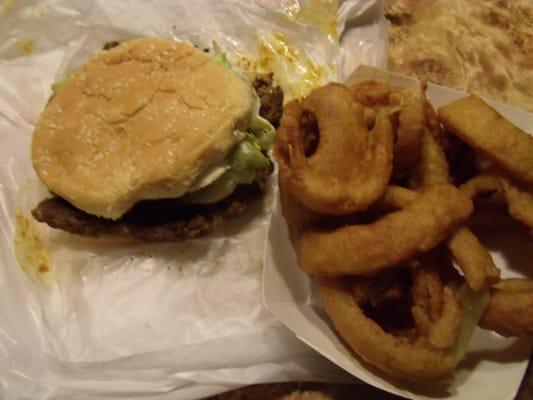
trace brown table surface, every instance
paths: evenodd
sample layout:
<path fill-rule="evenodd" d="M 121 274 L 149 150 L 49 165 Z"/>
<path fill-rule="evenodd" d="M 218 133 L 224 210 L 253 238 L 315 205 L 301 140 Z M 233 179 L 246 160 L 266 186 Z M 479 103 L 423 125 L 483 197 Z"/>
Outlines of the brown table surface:
<path fill-rule="evenodd" d="M 533 67 L 531 60 L 533 41 L 533 2 L 514 0 L 390 0 L 385 2 L 385 14 L 390 19 L 389 68 L 394 71 L 420 77 L 430 81 L 480 94 L 531 110 L 533 106 Z M 363 384 L 350 385 L 290 382 L 285 383 L 254 385 L 212 397 L 209 400 L 280 399 L 288 400 L 341 399 L 392 400 L 401 398 Z M 533 365 L 531 361 L 516 398 L 520 400 L 533 399 Z M 470 33 L 462 37 L 459 49 L 450 34 L 442 35 L 445 30 L 456 34 L 463 29 Z M 440 39 L 432 49 L 432 35 Z M 444 19 L 447 26 L 439 27 L 437 22 Z M 503 53 L 499 56 L 491 56 L 490 50 Z M 482 36 L 483 40 L 478 42 L 476 37 Z M 454 27 L 455 20 L 459 26 Z"/>

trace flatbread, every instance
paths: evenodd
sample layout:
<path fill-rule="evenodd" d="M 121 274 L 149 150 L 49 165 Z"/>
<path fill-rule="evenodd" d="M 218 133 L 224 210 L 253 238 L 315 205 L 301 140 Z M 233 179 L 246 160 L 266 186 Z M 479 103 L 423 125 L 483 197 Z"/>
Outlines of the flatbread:
<path fill-rule="evenodd" d="M 413 76 L 446 86 L 488 97 L 532 111 L 533 110 L 533 2 L 526 0 L 391 0 L 386 3 L 385 12 L 390 22 L 389 59 L 389 70 Z"/>

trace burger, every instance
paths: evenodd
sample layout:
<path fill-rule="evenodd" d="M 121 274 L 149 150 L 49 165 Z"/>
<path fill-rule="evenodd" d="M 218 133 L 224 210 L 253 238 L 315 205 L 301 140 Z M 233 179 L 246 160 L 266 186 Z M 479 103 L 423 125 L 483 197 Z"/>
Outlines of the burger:
<path fill-rule="evenodd" d="M 253 82 L 235 73 L 223 53 L 211 54 L 186 43 L 163 39 L 146 37 L 108 47 L 68 76 L 65 81 L 54 85 L 55 92 L 42 113 L 33 134 L 31 154 L 34 170 L 53 196 L 39 203 L 32 212 L 35 219 L 54 228 L 89 237 L 121 236 L 151 241 L 174 241 L 195 238 L 209 233 L 223 220 L 241 215 L 250 203 L 260 198 L 273 167 L 268 155 L 281 114 L 283 95 L 280 88 L 272 86 L 272 76 L 260 76 Z"/>

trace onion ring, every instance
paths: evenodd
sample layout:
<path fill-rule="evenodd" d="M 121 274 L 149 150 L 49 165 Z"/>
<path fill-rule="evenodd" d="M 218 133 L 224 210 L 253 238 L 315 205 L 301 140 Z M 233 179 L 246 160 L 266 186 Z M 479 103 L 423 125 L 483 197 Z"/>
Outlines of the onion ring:
<path fill-rule="evenodd" d="M 288 191 L 287 184 L 283 176 L 279 174 L 278 182 L 280 201 L 282 213 L 284 218 L 292 232 L 292 233 L 296 233 L 300 230 L 314 225 L 324 220 L 329 217 L 312 211 L 307 208 L 297 199 L 293 195 L 289 189 Z"/>
<path fill-rule="evenodd" d="M 527 185 L 533 185 L 533 137 L 508 121 L 503 116 L 477 96 L 470 95 L 441 107 L 438 112 L 441 120 L 450 131 L 464 141 L 482 156 L 490 160 L 499 168 L 512 178 Z"/>
<path fill-rule="evenodd" d="M 410 267 L 413 283 L 411 289 L 411 293 L 413 301 L 412 314 L 419 332 L 426 337 L 429 343 L 434 347 L 444 349 L 453 347 L 456 343 L 463 319 L 462 308 L 453 288 L 460 287 L 458 276 L 445 254 L 443 255 L 439 248 L 421 255 L 417 259 L 416 267 Z"/>
<path fill-rule="evenodd" d="M 416 104 L 406 106 L 399 112 L 398 119 L 398 127 L 396 133 L 396 140 L 394 146 L 394 159 L 393 163 L 395 175 L 400 175 L 411 169 L 419 160 L 422 137 L 426 129 L 425 126 L 426 123 L 424 102 L 420 101 Z"/>
<path fill-rule="evenodd" d="M 526 225 L 529 229 L 533 230 L 533 192 L 529 192 L 521 189 L 506 178 L 500 178 L 503 192 L 508 208 L 509 214 L 516 220 L 521 222 Z"/>
<path fill-rule="evenodd" d="M 508 208 L 508 211 L 511 217 L 527 226 L 531 230 L 533 230 L 533 194 L 529 191 L 524 190 L 520 188 L 508 179 L 500 176 L 486 175 L 479 175 L 464 183 L 459 189 L 469 197 L 474 198 L 489 193 L 497 192 L 502 193 Z"/>
<path fill-rule="evenodd" d="M 464 275 L 466 281 L 472 290 L 477 291 L 481 290 L 487 282 L 494 282 L 498 280 L 500 276 L 500 271 L 496 266 L 488 250 L 482 245 L 477 237 L 467 228 L 462 227 L 455 232 L 447 241 L 447 245 L 453 257 Z"/>
<path fill-rule="evenodd" d="M 418 382 L 441 379 L 452 374 L 456 363 L 447 355 L 446 351 L 432 346 L 426 340 L 416 337 L 412 340 L 386 332 L 379 324 L 367 317 L 352 294 L 349 280 L 344 279 L 318 278 L 317 291 L 323 302 L 324 306 L 336 329 L 354 351 L 367 362 L 394 376 L 411 381 Z"/>
<path fill-rule="evenodd" d="M 398 122 L 395 132 L 393 167 L 395 176 L 401 176 L 418 162 L 422 136 L 428 122 L 427 116 L 425 93 L 426 85 L 422 84 L 417 88 L 403 89 L 372 80 L 361 82 L 350 87 L 356 98 L 365 108 L 365 113 L 368 126 L 373 125 L 376 115 L 383 112 L 390 115 Z"/>
<path fill-rule="evenodd" d="M 410 186 L 415 189 L 437 183 L 447 183 L 449 180 L 448 166 L 444 152 L 441 148 L 436 140 L 430 132 L 426 130 L 422 138 L 420 153 L 420 159 L 418 164 L 414 169 L 413 173 L 410 180 Z"/>
<path fill-rule="evenodd" d="M 494 192 L 498 192 L 502 190 L 501 183 L 495 176 L 485 175 L 479 175 L 466 182 L 460 186 L 461 191 L 471 198 L 474 198 L 484 194 Z"/>
<path fill-rule="evenodd" d="M 419 330 L 425 334 L 429 335 L 432 323 L 436 321 L 441 312 L 443 304 L 442 294 L 443 288 L 442 281 L 438 273 L 435 268 L 424 268 L 418 265 L 417 268 L 412 268 L 413 283 L 411 289 L 411 293 L 413 301 L 412 313 L 416 324 Z"/>
<path fill-rule="evenodd" d="M 501 281 L 491 289 L 491 298 L 483 316 L 479 324 L 482 328 L 492 330 L 504 336 L 515 336 L 520 337 L 533 335 L 533 281 L 528 279 L 519 279 L 515 278 Z"/>
<path fill-rule="evenodd" d="M 457 264 L 463 273 L 467 284 L 475 291 L 481 290 L 485 285 L 488 280 L 493 282 L 499 278 L 500 273 L 487 249 L 483 246 L 475 235 L 467 227 L 460 227 L 447 241 L 447 245 L 451 253 Z M 449 177 L 448 166 L 444 152 L 432 135 L 426 132 L 423 138 L 421 150 L 421 157 L 418 165 L 411 180 L 411 185 L 416 188 L 422 187 L 436 183 L 449 182 Z"/>
<path fill-rule="evenodd" d="M 294 101 L 286 105 L 275 144 L 274 151 L 279 164 L 279 172 L 293 195 L 302 203 L 313 211 L 335 215 L 343 215 L 365 209 L 382 196 L 387 186 L 392 169 L 392 156 L 393 136 L 391 123 L 387 117 L 379 117 L 371 134 L 367 131 L 362 108 L 355 101 L 351 92 L 343 85 L 333 83 L 315 90 L 301 101 Z M 304 143 L 310 132 L 312 137 L 309 143 Z"/>
<path fill-rule="evenodd" d="M 380 218 L 377 222 L 367 225 L 356 225 L 343 227 L 330 231 L 311 229 L 303 231 L 297 239 L 295 245 L 300 267 L 311 275 L 330 276 L 369 274 L 385 268 L 395 266 L 408 260 L 418 253 L 428 251 L 449 235 L 469 217 L 473 209 L 472 202 L 451 184 L 439 184 L 423 189 L 407 207 Z"/>

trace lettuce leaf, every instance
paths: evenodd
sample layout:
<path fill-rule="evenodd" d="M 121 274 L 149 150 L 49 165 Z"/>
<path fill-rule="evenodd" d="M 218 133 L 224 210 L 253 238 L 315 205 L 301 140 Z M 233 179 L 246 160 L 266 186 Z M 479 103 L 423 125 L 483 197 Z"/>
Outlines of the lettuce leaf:
<path fill-rule="evenodd" d="M 55 82 L 51 85 L 52 91 L 53 89 L 54 94 L 57 94 L 67 82 L 68 79 L 66 79 L 59 81 Z"/>
<path fill-rule="evenodd" d="M 253 95 L 252 112 L 248 128 L 248 130 L 254 134 L 257 138 L 257 143 L 262 150 L 269 150 L 272 146 L 275 139 L 276 133 L 275 128 L 271 125 L 269 121 L 260 116 L 259 112 L 261 103 L 259 97 L 253 89 Z"/>
<path fill-rule="evenodd" d="M 230 167 L 225 173 L 216 180 L 207 186 L 199 190 L 187 194 L 183 196 L 182 201 L 187 204 L 202 204 L 213 203 L 222 199 L 230 195 L 239 184 L 250 184 L 259 179 L 262 171 L 270 165 L 270 160 L 263 153 L 257 139 L 254 135 L 247 133 L 244 139 L 235 148 L 229 157 Z"/>
<path fill-rule="evenodd" d="M 276 134 L 276 130 L 269 122 L 269 121 L 260 116 L 259 110 L 260 112 L 261 100 L 253 88 L 252 91 L 252 97 L 253 95 L 252 104 L 251 115 L 248 126 L 248 131 L 256 136 L 258 140 L 257 143 L 262 150 L 268 150 L 272 147 Z M 235 73 L 231 64 L 226 55 L 220 48 L 216 42 L 213 42 L 213 49 L 215 56 L 214 61 Z M 245 79 L 242 76 L 241 79 Z"/>
<path fill-rule="evenodd" d="M 251 113 L 246 132 L 243 132 L 243 140 L 237 144 L 228 159 L 230 167 L 222 176 L 204 188 L 185 195 L 182 200 L 188 204 L 196 203 L 203 204 L 216 202 L 231 194 L 238 184 L 250 184 L 259 179 L 262 171 L 270 165 L 270 161 L 265 153 L 271 149 L 276 135 L 276 130 L 268 121 L 259 115 L 261 102 L 256 92 L 252 88 L 252 104 Z M 234 72 L 231 64 L 225 54 L 220 49 L 215 41 L 213 45 L 215 62 Z"/>
<path fill-rule="evenodd" d="M 226 53 L 220 52 L 222 53 L 219 53 L 215 56 L 214 61 L 218 64 L 228 69 L 232 70 L 232 68 L 231 64 L 227 58 L 225 54 Z"/>
<path fill-rule="evenodd" d="M 184 204 L 207 204 L 216 202 L 230 195 L 235 189 L 238 184 L 238 182 L 231 177 L 230 170 L 209 185 L 201 189 L 194 192 L 188 193 L 181 197 L 181 202 Z"/>
<path fill-rule="evenodd" d="M 230 167 L 232 171 L 234 171 L 236 176 L 241 176 L 250 171 L 260 171 L 269 166 L 269 159 L 261 152 L 262 148 L 259 143 L 259 139 L 247 132 L 245 139 L 240 142 L 230 156 Z M 239 183 L 251 183 L 250 179 L 244 178 Z"/>

